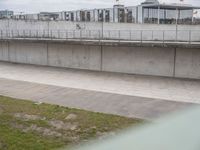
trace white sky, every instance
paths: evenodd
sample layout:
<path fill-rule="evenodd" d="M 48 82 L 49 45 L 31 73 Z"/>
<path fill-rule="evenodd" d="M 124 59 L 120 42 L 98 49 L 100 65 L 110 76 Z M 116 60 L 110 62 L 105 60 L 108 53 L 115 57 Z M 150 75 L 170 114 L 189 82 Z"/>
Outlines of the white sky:
<path fill-rule="evenodd" d="M 70 10 L 74 10 L 86 8 L 101 8 L 112 7 L 114 3 L 115 5 L 115 0 L 0 0 L 0 10 L 5 9 L 13 10 L 16 12 L 36 13 L 42 11 L 57 11 Z M 134 6 L 144 1 L 145 0 L 121 0 L 121 3 L 125 4 L 127 6 Z M 184 3 L 187 4 L 192 4 L 195 6 L 200 6 L 200 0 L 184 0 Z M 160 2 L 173 3 L 178 3 L 181 1 L 179 0 L 160 0 Z"/>

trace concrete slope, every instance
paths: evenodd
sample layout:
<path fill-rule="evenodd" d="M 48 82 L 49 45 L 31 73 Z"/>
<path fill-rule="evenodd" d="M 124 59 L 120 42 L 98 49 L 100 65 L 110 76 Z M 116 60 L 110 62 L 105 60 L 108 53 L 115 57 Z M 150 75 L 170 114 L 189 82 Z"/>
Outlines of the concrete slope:
<path fill-rule="evenodd" d="M 49 103 L 56 104 L 69 107 L 83 109 L 91 111 L 106 113 L 124 116 L 128 117 L 139 118 L 150 120 L 155 119 L 162 116 L 194 105 L 194 104 L 178 102 L 168 101 L 157 99 L 145 98 L 111 93 L 99 92 L 86 90 L 69 88 L 65 87 L 59 87 L 57 86 L 40 84 L 28 82 L 4 79 L 0 78 L 0 95 L 10 96 L 16 98 L 32 100 L 37 101 Z"/>

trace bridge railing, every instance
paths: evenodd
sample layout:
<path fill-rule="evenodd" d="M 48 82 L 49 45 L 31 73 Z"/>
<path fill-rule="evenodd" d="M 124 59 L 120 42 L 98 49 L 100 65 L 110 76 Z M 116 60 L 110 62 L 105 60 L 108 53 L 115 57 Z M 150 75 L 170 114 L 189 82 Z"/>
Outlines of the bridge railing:
<path fill-rule="evenodd" d="M 189 42 L 187 43 L 196 42 L 200 42 L 200 30 L 177 30 L 179 31 L 173 30 L 104 30 L 103 32 L 99 30 L 0 30 L 0 39 L 21 39 L 19 38 L 28 39 L 39 39 L 37 40 L 44 39 L 53 40 L 57 39 L 64 40 L 72 39 L 81 40 L 111 40 L 126 41 L 130 41 L 149 42 L 147 41 L 156 42 Z"/>

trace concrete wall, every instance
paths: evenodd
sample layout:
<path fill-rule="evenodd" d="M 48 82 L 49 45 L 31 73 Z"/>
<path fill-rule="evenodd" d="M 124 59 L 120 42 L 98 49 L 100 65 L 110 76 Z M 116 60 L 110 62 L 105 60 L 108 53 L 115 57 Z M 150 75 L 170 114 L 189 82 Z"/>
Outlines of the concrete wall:
<path fill-rule="evenodd" d="M 200 49 L 190 48 L 181 48 L 145 47 L 111 46 L 95 45 L 97 46 L 87 45 L 74 45 L 65 43 L 37 42 L 12 41 L 6 42 L 0 41 L 0 61 L 4 61 L 20 63 L 42 65 L 61 67 L 93 70 L 100 71 L 105 71 L 125 73 L 136 74 L 151 75 L 173 77 L 187 78 L 200 79 Z"/>
<path fill-rule="evenodd" d="M 179 47 L 176 51 L 176 59 L 175 68 L 176 66 L 175 72 L 175 76 L 178 77 L 191 78 L 195 78 L 200 79 L 200 49 L 190 49 L 184 48 L 186 49 L 179 49 Z"/>
<path fill-rule="evenodd" d="M 103 47 L 103 71 L 121 72 L 126 73 L 150 75 L 169 76 L 173 76 L 174 53 L 174 49 L 170 48 L 158 48 L 138 47 Z"/>
<path fill-rule="evenodd" d="M 10 42 L 9 45 L 9 61 L 13 62 L 22 63 L 32 64 L 41 65 L 47 65 L 47 44 L 43 43 L 39 43 L 23 42 Z"/>
<path fill-rule="evenodd" d="M 93 70 L 100 70 L 101 66 L 101 47 L 99 46 L 78 45 L 74 45 L 58 44 L 48 44 L 48 64 L 51 66 L 63 67 L 72 68 L 84 69 Z"/>
<path fill-rule="evenodd" d="M 8 61 L 9 59 L 8 60 L 9 52 L 8 51 L 9 47 L 9 43 L 7 42 L 0 42 L 0 60 L 4 61 Z"/>
<path fill-rule="evenodd" d="M 102 30 L 102 24 L 105 31 L 106 30 L 176 30 L 176 25 L 167 25 L 149 24 L 144 24 L 124 23 L 102 23 L 104 24 L 97 22 L 77 22 L 57 21 L 35 21 L 13 20 L 0 20 L 0 30 L 4 30 L 8 29 L 13 30 L 17 29 L 20 30 L 31 30 L 29 29 L 38 30 L 76 30 L 77 28 L 77 24 L 79 24 L 82 29 L 85 30 Z M 178 30 L 200 30 L 200 25 L 178 25 Z"/>

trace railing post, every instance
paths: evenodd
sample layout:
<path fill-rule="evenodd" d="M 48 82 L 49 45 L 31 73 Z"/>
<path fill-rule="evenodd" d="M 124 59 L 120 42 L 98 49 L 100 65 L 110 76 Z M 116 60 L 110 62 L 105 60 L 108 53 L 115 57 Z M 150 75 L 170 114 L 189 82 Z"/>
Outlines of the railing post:
<path fill-rule="evenodd" d="M 163 45 L 165 41 L 164 42 L 165 38 L 165 31 L 163 29 Z"/>
<path fill-rule="evenodd" d="M 75 39 L 75 30 L 73 30 L 73 39 Z"/>
<path fill-rule="evenodd" d="M 45 38 L 45 30 L 43 30 L 43 38 Z"/>
<path fill-rule="evenodd" d="M 1 29 L 1 39 L 3 39 L 3 31 Z"/>
<path fill-rule="evenodd" d="M 52 29 L 50 32 L 50 38 L 52 39 L 53 38 L 52 33 Z"/>
<path fill-rule="evenodd" d="M 9 38 L 11 38 L 11 30 L 9 30 L 8 35 Z"/>
<path fill-rule="evenodd" d="M 31 30 L 29 30 L 29 38 L 31 38 Z"/>
<path fill-rule="evenodd" d="M 192 36 L 191 38 L 191 32 L 193 31 L 189 30 L 189 44 L 191 44 L 191 40 Z"/>
<path fill-rule="evenodd" d="M 60 39 L 60 32 L 61 31 L 57 30 L 58 34 L 58 39 Z"/>
<path fill-rule="evenodd" d="M 80 30 L 80 40 L 82 40 L 82 30 Z"/>
<path fill-rule="evenodd" d="M 68 39 L 68 29 L 66 32 L 66 39 Z"/>
<path fill-rule="evenodd" d="M 17 30 L 17 35 L 18 39 L 20 37 L 19 33 L 19 30 Z"/>
<path fill-rule="evenodd" d="M 47 30 L 47 39 L 49 39 L 49 30 Z"/>
<path fill-rule="evenodd" d="M 99 42 L 101 39 L 101 31 L 99 29 Z"/>
<path fill-rule="evenodd" d="M 120 29 L 118 32 L 119 43 L 120 42 L 121 34 Z"/>
<path fill-rule="evenodd" d="M 89 39 L 92 39 L 91 34 L 91 30 L 89 30 Z"/>
<path fill-rule="evenodd" d="M 111 39 L 110 29 L 108 32 L 108 39 Z"/>
<path fill-rule="evenodd" d="M 10 38 L 14 38 L 13 34 L 13 30 L 11 30 L 11 35 L 12 37 Z"/>
<path fill-rule="evenodd" d="M 38 40 L 39 36 L 38 38 L 39 34 L 38 36 L 38 29 L 36 32 L 36 37 Z"/>
<path fill-rule="evenodd" d="M 25 30 L 23 30 L 23 38 L 25 38 Z"/>
<path fill-rule="evenodd" d="M 6 30 L 6 38 L 8 38 L 8 30 Z"/>
<path fill-rule="evenodd" d="M 143 41 L 143 31 L 141 29 L 141 44 Z"/>

